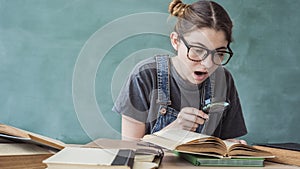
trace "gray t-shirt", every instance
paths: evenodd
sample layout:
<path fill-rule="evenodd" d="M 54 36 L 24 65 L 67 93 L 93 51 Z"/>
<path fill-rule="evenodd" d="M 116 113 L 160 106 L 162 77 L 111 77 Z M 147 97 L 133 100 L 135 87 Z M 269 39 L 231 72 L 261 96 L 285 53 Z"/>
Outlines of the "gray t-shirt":
<path fill-rule="evenodd" d="M 127 81 L 124 85 L 113 107 L 113 111 L 135 119 L 146 124 L 146 129 L 145 133 L 149 134 L 152 130 L 159 114 L 159 105 L 157 102 L 158 97 L 157 88 L 157 76 L 156 61 L 154 57 L 152 57 L 138 63 L 131 73 Z M 221 118 L 216 119 L 217 123 L 215 127 L 215 130 L 212 135 L 219 137 L 222 139 L 235 138 L 246 134 L 247 132 L 238 95 L 233 79 L 229 71 L 223 67 L 219 67 L 210 77 L 210 81 L 212 88 L 212 97 L 218 100 L 226 101 L 230 103 L 230 107 L 222 112 Z M 178 74 L 173 65 L 170 59 L 170 94 L 171 104 L 170 106 L 178 111 L 185 107 L 194 107 L 199 109 L 204 106 L 201 101 L 203 85 L 202 84 L 196 85 L 185 80 Z"/>

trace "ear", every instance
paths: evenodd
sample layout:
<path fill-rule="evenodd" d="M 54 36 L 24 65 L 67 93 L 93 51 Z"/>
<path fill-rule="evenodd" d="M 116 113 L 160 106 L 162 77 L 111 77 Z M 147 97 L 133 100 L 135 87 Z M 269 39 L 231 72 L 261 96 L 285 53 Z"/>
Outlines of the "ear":
<path fill-rule="evenodd" d="M 180 39 L 179 38 L 178 34 L 176 32 L 172 32 L 170 35 L 170 40 L 173 47 L 176 51 L 178 50 L 179 46 Z"/>

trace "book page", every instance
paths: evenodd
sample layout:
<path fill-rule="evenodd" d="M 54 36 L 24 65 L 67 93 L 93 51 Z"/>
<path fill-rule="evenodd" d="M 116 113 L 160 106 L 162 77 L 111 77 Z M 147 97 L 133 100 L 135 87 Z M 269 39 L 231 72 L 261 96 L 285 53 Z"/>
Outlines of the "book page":
<path fill-rule="evenodd" d="M 145 135 L 142 139 L 142 141 L 148 142 L 159 146 L 170 150 L 175 150 L 176 146 L 178 146 L 177 142 L 175 142 L 172 140 L 162 137 L 154 135 Z"/>
<path fill-rule="evenodd" d="M 223 141 L 225 144 L 227 148 L 227 150 L 229 150 L 231 146 L 238 144 L 239 144 L 241 143 L 237 143 L 229 141 L 223 140 Z"/>
<path fill-rule="evenodd" d="M 207 135 L 206 135 L 190 131 L 185 130 L 173 129 L 164 129 L 166 130 L 161 130 L 158 132 L 152 134 L 155 135 L 171 140 L 177 144 L 175 145 L 178 145 L 189 142 L 193 140 L 205 138 L 207 138 L 212 137 Z"/>
<path fill-rule="evenodd" d="M 17 140 L 20 141 L 27 141 L 31 140 L 30 137 L 22 137 L 5 134 L 2 134 L 0 133 L 1 142 L 6 140 L 6 141 L 10 140 L 10 141 L 14 140 L 13 141 Z"/>
<path fill-rule="evenodd" d="M 41 147 L 31 144 L 19 143 L 0 143 L 0 156 L 6 156 L 23 155 L 27 155 L 44 154 L 52 154 L 49 150 L 41 148 Z"/>
<path fill-rule="evenodd" d="M 252 146 L 240 144 L 234 144 L 236 145 L 232 145 L 229 150 L 229 155 L 233 157 L 244 158 L 251 158 L 255 157 L 264 158 L 271 158 L 275 157 L 270 153 L 262 150 L 257 149 Z"/>
<path fill-rule="evenodd" d="M 107 149 L 89 148 L 71 147 L 67 147 L 62 150 L 53 156 L 45 160 L 44 163 L 49 164 L 71 164 L 92 165 L 105 165 L 109 166 L 112 162 L 118 153 L 119 149 Z"/>
<path fill-rule="evenodd" d="M 160 167 L 158 165 L 158 164 L 151 162 L 147 162 L 135 161 L 133 167 L 133 169 L 152 169 Z"/>
<path fill-rule="evenodd" d="M 226 148 L 224 143 L 219 138 L 202 134 L 190 131 L 175 129 L 167 129 L 154 133 L 153 134 L 144 136 L 142 140 L 148 142 L 155 144 L 168 149 L 170 150 L 174 150 L 183 152 L 187 152 L 200 154 L 206 154 L 210 153 L 211 156 L 216 156 L 220 157 L 221 156 L 226 155 Z"/>

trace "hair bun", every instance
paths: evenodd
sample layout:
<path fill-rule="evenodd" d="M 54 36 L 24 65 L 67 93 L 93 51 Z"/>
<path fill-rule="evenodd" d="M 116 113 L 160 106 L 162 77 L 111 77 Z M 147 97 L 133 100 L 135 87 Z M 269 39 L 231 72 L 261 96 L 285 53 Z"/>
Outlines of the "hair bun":
<path fill-rule="evenodd" d="M 185 9 L 189 6 L 186 4 L 182 3 L 182 1 L 180 0 L 173 0 L 169 5 L 169 11 L 171 15 L 179 17 L 183 16 Z"/>

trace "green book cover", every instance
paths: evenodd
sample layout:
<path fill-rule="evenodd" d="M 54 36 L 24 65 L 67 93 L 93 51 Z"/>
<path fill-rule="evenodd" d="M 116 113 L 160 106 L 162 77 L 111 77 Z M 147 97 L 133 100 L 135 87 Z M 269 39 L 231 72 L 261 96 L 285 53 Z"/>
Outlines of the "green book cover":
<path fill-rule="evenodd" d="M 193 165 L 198 166 L 226 166 L 245 167 L 263 167 L 264 165 L 264 158 L 222 158 L 218 158 L 203 156 L 192 154 L 185 153 L 181 153 L 177 152 L 178 156 L 192 163 Z"/>

